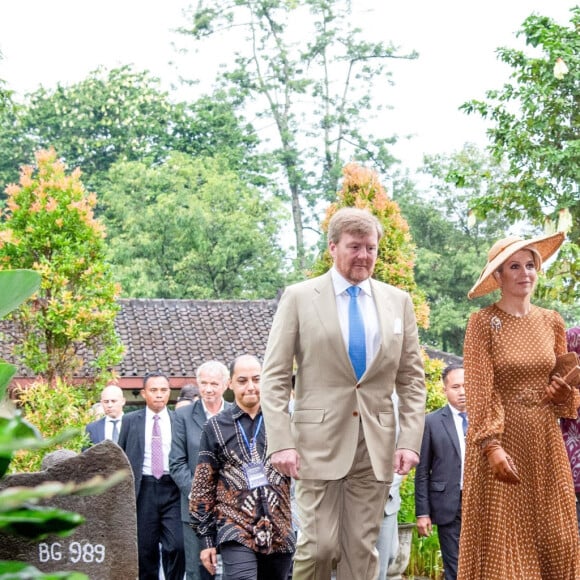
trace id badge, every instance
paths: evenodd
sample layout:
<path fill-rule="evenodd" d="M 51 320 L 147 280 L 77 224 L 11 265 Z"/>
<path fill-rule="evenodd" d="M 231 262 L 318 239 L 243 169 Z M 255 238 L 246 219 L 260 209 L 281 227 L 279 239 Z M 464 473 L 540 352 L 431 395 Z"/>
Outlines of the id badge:
<path fill-rule="evenodd" d="M 264 467 L 263 463 L 251 463 L 244 466 L 244 468 L 248 485 L 248 489 L 254 489 L 258 487 L 269 485 L 269 481 L 268 481 Z"/>

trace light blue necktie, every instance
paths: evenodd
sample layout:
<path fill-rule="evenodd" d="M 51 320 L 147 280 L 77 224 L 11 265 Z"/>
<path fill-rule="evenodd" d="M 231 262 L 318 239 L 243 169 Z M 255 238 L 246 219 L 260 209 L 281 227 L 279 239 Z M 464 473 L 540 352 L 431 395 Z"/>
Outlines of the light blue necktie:
<path fill-rule="evenodd" d="M 349 356 L 357 378 L 357 380 L 361 378 L 365 371 L 366 367 L 366 343 L 364 323 L 358 301 L 358 296 L 361 290 L 358 286 L 351 286 L 346 290 L 350 297 L 349 308 Z"/>
<path fill-rule="evenodd" d="M 466 436 L 468 426 L 467 413 L 465 412 L 458 412 L 459 415 L 462 419 L 462 425 L 464 437 Z"/>

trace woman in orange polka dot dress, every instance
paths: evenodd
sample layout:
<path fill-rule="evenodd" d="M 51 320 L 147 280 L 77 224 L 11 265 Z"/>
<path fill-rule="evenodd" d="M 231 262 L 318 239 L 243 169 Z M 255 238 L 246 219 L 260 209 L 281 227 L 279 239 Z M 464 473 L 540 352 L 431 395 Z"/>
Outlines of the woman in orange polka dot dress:
<path fill-rule="evenodd" d="M 497 242 L 490 250 L 486 267 L 469 294 L 470 298 L 482 296 L 500 287 L 502 296 L 498 302 L 473 314 L 468 323 L 464 348 L 465 384 L 469 422 L 467 437 L 458 576 L 458 580 L 580 580 L 580 550 L 576 523 L 575 496 L 569 464 L 558 424 L 557 417 L 575 417 L 579 399 L 576 389 L 571 389 L 559 376 L 551 376 L 557 356 L 566 352 L 565 324 L 558 313 L 532 305 L 530 300 L 542 262 L 556 252 L 565 237 L 562 233 L 530 240 L 512 237 Z"/>

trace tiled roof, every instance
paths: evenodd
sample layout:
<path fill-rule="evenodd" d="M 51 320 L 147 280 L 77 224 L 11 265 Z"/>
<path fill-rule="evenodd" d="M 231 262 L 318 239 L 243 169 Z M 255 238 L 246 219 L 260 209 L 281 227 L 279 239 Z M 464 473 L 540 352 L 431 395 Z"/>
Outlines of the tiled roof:
<path fill-rule="evenodd" d="M 262 359 L 265 351 L 268 335 L 277 304 L 276 300 L 231 300 L 221 301 L 197 300 L 126 299 L 120 301 L 121 309 L 115 321 L 116 330 L 125 348 L 124 359 L 114 369 L 119 380 L 143 377 L 147 372 L 159 370 L 171 377 L 194 377 L 196 368 L 204 361 L 216 359 L 228 364 L 232 359 L 241 354 L 253 354 Z M 19 366 L 18 377 L 33 377 L 31 371 L 19 365 L 11 353 L 11 345 L 19 341 L 19 337 L 12 324 L 3 319 L 0 323 L 0 358 Z M 461 361 L 461 357 L 427 348 L 430 357 L 443 359 L 446 364 Z M 90 370 L 86 366 L 78 372 L 78 378 L 90 377 Z"/>
<path fill-rule="evenodd" d="M 423 347 L 426 353 L 430 359 L 438 359 L 443 361 L 445 365 L 456 364 L 462 364 L 464 359 L 460 356 L 442 351 L 429 347 Z"/>
<path fill-rule="evenodd" d="M 138 299 L 123 299 L 119 301 L 121 308 L 115 323 L 116 330 L 125 348 L 124 358 L 114 369 L 119 378 L 141 377 L 149 371 L 161 370 L 170 376 L 179 377 L 194 377 L 196 367 L 208 359 L 217 359 L 227 364 L 238 355 L 248 353 L 263 357 L 270 327 L 276 307 L 275 300 L 228 301 Z M 0 358 L 18 365 L 17 361 L 11 356 L 10 345 L 19 340 L 11 322 L 4 320 L 0 322 Z M 21 377 L 32 377 L 31 371 L 20 366 L 17 375 Z M 86 367 L 77 372 L 79 377 L 87 377 L 91 373 Z"/>

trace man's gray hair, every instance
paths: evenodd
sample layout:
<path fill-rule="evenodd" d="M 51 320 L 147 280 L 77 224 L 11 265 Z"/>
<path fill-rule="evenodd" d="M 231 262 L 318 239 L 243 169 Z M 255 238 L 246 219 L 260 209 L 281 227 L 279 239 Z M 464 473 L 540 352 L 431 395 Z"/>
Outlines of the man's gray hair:
<path fill-rule="evenodd" d="M 382 238 L 384 231 L 381 223 L 370 211 L 363 209 L 351 207 L 346 207 L 338 210 L 330 219 L 328 230 L 328 238 L 329 242 L 338 243 L 343 233 L 360 236 L 367 236 L 376 233 L 379 241 Z"/>
<path fill-rule="evenodd" d="M 198 378 L 201 372 L 206 372 L 220 374 L 222 377 L 222 382 L 227 382 L 229 378 L 229 373 L 228 369 L 224 364 L 219 361 L 215 360 L 211 360 L 203 363 L 197 368 L 196 373 L 196 378 Z"/>

